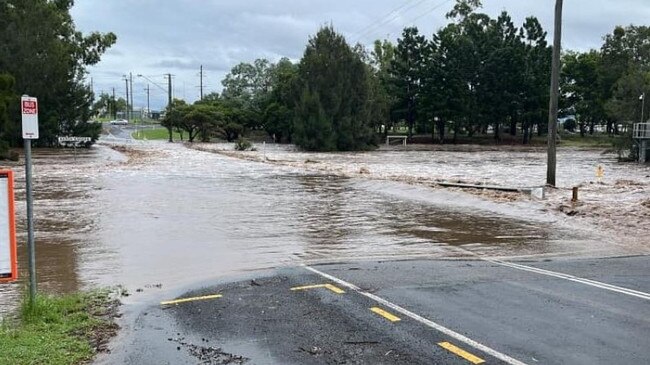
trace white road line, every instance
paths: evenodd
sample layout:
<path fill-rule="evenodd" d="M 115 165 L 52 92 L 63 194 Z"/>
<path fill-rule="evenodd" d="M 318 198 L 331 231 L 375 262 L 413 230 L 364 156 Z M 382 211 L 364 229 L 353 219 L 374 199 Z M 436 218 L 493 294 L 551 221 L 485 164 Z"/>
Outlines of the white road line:
<path fill-rule="evenodd" d="M 478 254 L 460 247 L 455 247 L 452 249 L 466 254 L 483 261 L 488 262 L 502 266 L 530 272 L 538 274 L 550 276 L 583 284 L 635 297 L 646 300 L 650 300 L 650 293 L 635 290 L 580 277 L 562 273 L 514 263 L 492 258 L 484 257 Z"/>
<path fill-rule="evenodd" d="M 643 292 L 597 281 L 583 278 L 571 275 L 538 268 L 509 262 L 503 261 L 497 259 L 481 258 L 481 260 L 499 265 L 516 269 L 554 277 L 563 279 L 591 286 L 619 293 L 628 295 L 642 299 L 650 300 L 650 293 Z"/>
<path fill-rule="evenodd" d="M 302 266 L 306 269 L 312 272 L 346 287 L 383 305 L 412 319 L 447 335 L 457 340 L 475 348 L 485 353 L 512 365 L 525 365 L 527 364 L 508 356 L 456 332 L 410 311 L 404 308 L 375 295 L 364 291 L 355 285 L 333 276 L 308 266 Z"/>

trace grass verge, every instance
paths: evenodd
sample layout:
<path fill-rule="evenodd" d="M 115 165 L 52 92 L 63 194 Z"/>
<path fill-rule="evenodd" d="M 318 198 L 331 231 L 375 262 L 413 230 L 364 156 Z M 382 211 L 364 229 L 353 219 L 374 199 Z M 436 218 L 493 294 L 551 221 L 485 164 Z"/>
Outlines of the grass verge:
<path fill-rule="evenodd" d="M 142 139 L 151 140 L 167 140 L 169 137 L 168 130 L 165 128 L 158 128 L 154 129 L 143 129 L 132 133 L 132 138 L 139 140 L 144 140 Z M 180 140 L 180 134 L 174 131 L 172 135 L 175 141 Z M 187 134 L 184 134 L 184 139 L 187 139 Z"/>
<path fill-rule="evenodd" d="M 107 290 L 57 296 L 39 296 L 32 306 L 28 299 L 24 299 L 17 319 L 4 321 L 0 326 L 0 364 L 31 365 L 41 364 L 64 365 L 80 364 L 91 359 L 99 352 L 106 351 L 108 340 L 115 335 L 119 328 L 113 320 L 118 316 L 117 311 L 120 302 Z"/>

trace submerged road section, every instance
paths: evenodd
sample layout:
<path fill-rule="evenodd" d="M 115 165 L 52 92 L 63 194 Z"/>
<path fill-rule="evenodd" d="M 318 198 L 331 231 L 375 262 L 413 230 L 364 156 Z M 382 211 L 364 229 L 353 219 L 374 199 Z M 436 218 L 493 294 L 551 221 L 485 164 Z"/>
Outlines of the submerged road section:
<path fill-rule="evenodd" d="M 642 364 L 650 360 L 650 256 L 601 259 L 566 259 L 520 262 L 461 260 L 380 261 L 295 267 L 268 272 L 230 283 L 224 283 L 191 291 L 148 308 L 139 315 L 134 335 L 110 356 L 110 363 L 154 364 L 454 364 Z"/>

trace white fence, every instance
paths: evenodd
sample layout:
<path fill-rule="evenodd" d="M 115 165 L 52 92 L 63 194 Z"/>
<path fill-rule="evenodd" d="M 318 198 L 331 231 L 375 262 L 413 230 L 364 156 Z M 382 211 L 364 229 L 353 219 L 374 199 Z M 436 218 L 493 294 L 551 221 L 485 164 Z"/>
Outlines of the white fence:
<path fill-rule="evenodd" d="M 636 139 L 650 139 L 650 123 L 637 123 L 635 124 L 634 125 L 633 134 L 633 138 Z"/>
<path fill-rule="evenodd" d="M 390 145 L 390 141 L 391 139 L 402 140 L 401 144 L 404 146 L 406 146 L 408 137 L 406 136 L 392 135 L 388 135 L 386 138 L 386 144 L 387 146 Z"/>

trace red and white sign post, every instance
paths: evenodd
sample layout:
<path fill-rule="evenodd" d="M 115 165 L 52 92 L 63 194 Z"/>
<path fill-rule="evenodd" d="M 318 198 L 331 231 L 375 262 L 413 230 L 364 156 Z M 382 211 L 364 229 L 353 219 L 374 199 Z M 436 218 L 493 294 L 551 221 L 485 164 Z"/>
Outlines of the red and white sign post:
<path fill-rule="evenodd" d="M 22 127 L 22 133 L 23 139 L 39 139 L 38 116 L 38 103 L 37 98 L 33 97 L 26 96 L 22 96 L 21 99 Z"/>
<path fill-rule="evenodd" d="M 36 275 L 35 252 L 34 236 L 33 215 L 32 171 L 31 146 L 31 139 L 39 139 L 38 116 L 38 103 L 37 98 L 24 95 L 21 98 L 22 128 L 22 135 L 24 140 L 25 154 L 26 193 L 27 217 L 28 239 L 27 245 L 28 249 L 28 261 L 30 281 L 30 301 L 34 303 L 36 292 Z"/>

